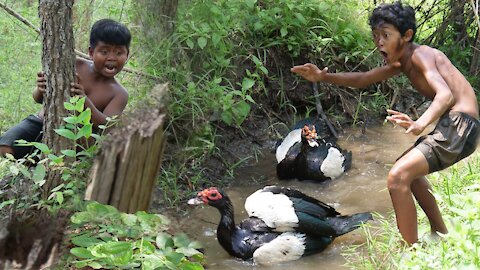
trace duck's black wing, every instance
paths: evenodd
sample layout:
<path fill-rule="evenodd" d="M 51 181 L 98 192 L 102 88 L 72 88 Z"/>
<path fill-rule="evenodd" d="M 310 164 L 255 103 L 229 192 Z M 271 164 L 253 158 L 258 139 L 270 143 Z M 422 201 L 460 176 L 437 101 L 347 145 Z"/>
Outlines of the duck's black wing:
<path fill-rule="evenodd" d="M 277 164 L 276 169 L 278 178 L 282 180 L 287 179 L 292 179 L 296 177 L 295 170 L 295 161 L 297 157 L 301 151 L 301 143 L 299 142 L 293 145 L 287 152 L 284 159 L 279 163 Z"/>

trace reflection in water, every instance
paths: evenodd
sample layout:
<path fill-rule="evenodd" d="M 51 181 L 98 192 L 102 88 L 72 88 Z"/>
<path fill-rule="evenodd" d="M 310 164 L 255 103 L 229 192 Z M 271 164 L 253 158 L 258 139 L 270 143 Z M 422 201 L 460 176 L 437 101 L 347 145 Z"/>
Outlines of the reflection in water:
<path fill-rule="evenodd" d="M 287 181 L 279 181 L 276 177 L 275 169 L 276 163 L 274 154 L 266 153 L 260 161 L 254 166 L 242 168 L 236 171 L 236 181 L 226 191 L 231 199 L 235 210 L 236 223 L 247 217 L 243 207 L 245 199 L 252 193 L 266 185 L 276 185 L 292 187 L 335 207 L 341 214 L 349 214 L 361 212 L 372 211 L 384 214 L 392 208 L 386 185 L 386 177 L 389 169 L 399 155 L 414 143 L 416 137 L 405 134 L 402 128 L 393 128 L 389 125 L 368 129 L 365 136 L 360 136 L 360 130 L 346 130 L 339 140 L 339 144 L 342 148 L 352 151 L 353 155 L 352 168 L 340 178 L 322 183 L 295 180 Z M 321 253 L 302 258 L 299 260 L 270 267 L 259 266 L 230 257 L 217 242 L 215 230 L 219 221 L 219 215 L 218 210 L 212 207 L 199 207 L 192 210 L 191 215 L 182 221 L 184 231 L 204 244 L 208 270 L 247 269 L 294 269 L 298 270 L 317 269 L 348 269 L 343 265 L 345 261 L 341 254 L 343 246 L 365 242 L 360 229 L 337 238 L 326 250 Z M 252 184 L 251 179 L 267 179 L 260 184 Z"/>

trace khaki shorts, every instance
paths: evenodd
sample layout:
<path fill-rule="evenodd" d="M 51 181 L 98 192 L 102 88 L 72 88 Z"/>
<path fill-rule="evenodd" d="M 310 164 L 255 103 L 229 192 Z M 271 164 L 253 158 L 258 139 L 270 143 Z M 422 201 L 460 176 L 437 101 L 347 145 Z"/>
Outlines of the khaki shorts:
<path fill-rule="evenodd" d="M 444 169 L 452 165 L 473 153 L 476 149 L 479 140 L 480 124 L 479 120 L 465 113 L 453 111 L 450 111 L 441 116 L 434 130 L 427 135 L 421 137 L 415 142 L 414 147 L 420 150 L 425 156 L 429 166 L 429 173 Z"/>

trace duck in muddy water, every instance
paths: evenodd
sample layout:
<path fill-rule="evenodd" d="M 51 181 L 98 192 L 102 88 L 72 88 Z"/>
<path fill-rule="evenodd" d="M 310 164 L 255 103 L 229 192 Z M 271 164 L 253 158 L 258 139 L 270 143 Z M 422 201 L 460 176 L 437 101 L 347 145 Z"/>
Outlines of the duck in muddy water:
<path fill-rule="evenodd" d="M 340 176 L 351 167 L 352 159 L 352 152 L 341 149 L 336 143 L 336 137 L 331 134 L 324 121 L 318 118 L 307 118 L 297 123 L 294 127 L 277 148 L 276 153 L 277 165 L 276 167 L 278 179 L 291 179 L 323 181 L 330 179 L 334 179 Z"/>
<path fill-rule="evenodd" d="M 188 204 L 193 205 L 204 204 L 212 206 L 218 209 L 221 215 L 220 222 L 217 228 L 217 238 L 221 246 L 232 256 L 246 260 L 253 259 L 255 264 L 270 265 L 298 259 L 302 257 L 323 251 L 336 237 L 347 233 L 359 227 L 363 223 L 373 218 L 369 212 L 343 216 L 332 207 L 297 190 L 273 186 L 269 186 L 255 192 L 246 199 L 245 208 L 249 217 L 236 226 L 234 219 L 234 211 L 231 201 L 225 192 L 215 187 L 208 188 L 198 193 L 196 197 L 189 200 Z"/>

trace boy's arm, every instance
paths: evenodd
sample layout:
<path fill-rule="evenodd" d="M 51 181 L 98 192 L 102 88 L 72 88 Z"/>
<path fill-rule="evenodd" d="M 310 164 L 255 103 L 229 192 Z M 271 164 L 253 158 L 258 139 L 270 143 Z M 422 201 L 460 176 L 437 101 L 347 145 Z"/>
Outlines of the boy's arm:
<path fill-rule="evenodd" d="M 290 70 L 293 72 L 312 82 L 323 81 L 337 85 L 358 88 L 364 88 L 371 84 L 385 80 L 398 74 L 401 72 L 398 64 L 387 65 L 380 67 L 378 67 L 366 72 L 350 72 L 332 73 L 328 73 L 328 67 L 321 70 L 313 64 L 309 63 L 299 66 L 295 66 Z"/>
<path fill-rule="evenodd" d="M 112 116 L 121 114 L 125 108 L 128 100 L 128 94 L 126 90 L 122 86 L 118 85 L 115 90 L 115 95 L 109 102 L 103 110 L 104 111 L 100 111 L 91 100 L 85 93 L 83 86 L 79 82 L 71 84 L 71 91 L 72 95 L 85 96 L 85 107 L 90 108 L 91 112 L 91 120 L 94 126 L 102 125 L 107 122 L 107 118 Z M 78 79 L 78 73 L 77 75 L 77 81 Z"/>
<path fill-rule="evenodd" d="M 432 50 L 416 50 L 412 55 L 412 65 L 423 74 L 428 84 L 435 93 L 434 99 L 428 108 L 416 122 L 417 127 L 411 127 L 407 132 L 413 129 L 421 128 L 422 130 L 437 119 L 450 108 L 454 105 L 455 100 L 450 88 L 439 72 L 436 65 L 434 51 Z"/>
<path fill-rule="evenodd" d="M 96 126 L 105 124 L 107 121 L 107 117 L 111 117 L 115 115 L 120 115 L 126 107 L 128 99 L 128 95 L 126 91 L 122 89 L 124 91 L 119 91 L 115 96 L 108 104 L 103 111 L 98 110 L 92 102 L 87 96 L 85 103 L 86 107 L 90 108 L 92 113 L 91 118 L 92 123 Z"/>

